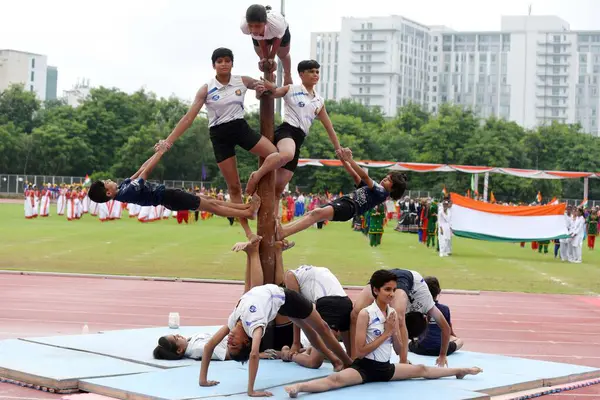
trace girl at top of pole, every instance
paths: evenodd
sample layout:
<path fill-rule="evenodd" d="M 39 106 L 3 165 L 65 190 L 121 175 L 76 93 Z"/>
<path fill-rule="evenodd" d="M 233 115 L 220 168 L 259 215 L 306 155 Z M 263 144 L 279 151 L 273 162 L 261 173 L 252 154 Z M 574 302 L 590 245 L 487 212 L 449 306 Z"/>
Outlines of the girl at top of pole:
<path fill-rule="evenodd" d="M 284 85 L 292 84 L 290 48 L 290 43 L 291 37 L 288 24 L 282 14 L 271 11 L 271 7 L 254 4 L 247 9 L 245 17 L 242 21 L 241 25 L 241 29 L 244 34 L 251 35 L 255 50 L 260 59 L 258 66 L 261 71 L 274 72 L 276 68 L 275 55 L 277 55 L 282 63 L 284 76 Z"/>

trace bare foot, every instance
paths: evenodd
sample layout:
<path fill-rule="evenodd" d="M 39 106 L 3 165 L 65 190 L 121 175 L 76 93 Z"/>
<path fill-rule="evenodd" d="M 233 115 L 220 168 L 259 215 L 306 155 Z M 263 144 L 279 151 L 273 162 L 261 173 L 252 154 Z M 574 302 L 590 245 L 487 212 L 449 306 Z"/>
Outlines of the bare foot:
<path fill-rule="evenodd" d="M 298 384 L 294 384 L 296 385 L 287 386 L 284 388 L 285 390 L 288 394 L 290 398 L 296 398 L 299 392 L 299 388 L 300 389 Z"/>
<path fill-rule="evenodd" d="M 277 219 L 275 220 L 276 224 L 275 231 L 275 235 L 276 241 L 281 241 L 284 239 L 283 232 L 283 228 L 279 219 Z"/>
<path fill-rule="evenodd" d="M 231 250 L 235 252 L 244 251 L 245 251 L 247 247 L 251 245 L 251 242 L 247 241 L 249 242 L 239 242 L 235 243 Z"/>
<path fill-rule="evenodd" d="M 246 192 L 249 196 L 250 195 L 254 194 L 256 190 L 256 187 L 258 183 L 256 171 L 255 171 L 250 174 L 246 187 Z"/>
<path fill-rule="evenodd" d="M 251 235 L 247 237 L 249 241 L 250 242 L 254 244 L 260 242 L 262 239 L 262 237 L 257 235 L 257 234 L 252 233 Z"/>
<path fill-rule="evenodd" d="M 275 241 L 275 247 L 284 251 L 288 250 L 294 247 L 296 242 L 292 241 L 291 242 L 285 239 L 284 239 L 280 241 Z"/>
<path fill-rule="evenodd" d="M 462 379 L 467 375 L 476 375 L 484 371 L 482 369 L 478 367 L 473 367 L 471 368 L 466 368 L 462 369 L 462 371 L 456 375 L 457 380 L 458 379 Z"/>

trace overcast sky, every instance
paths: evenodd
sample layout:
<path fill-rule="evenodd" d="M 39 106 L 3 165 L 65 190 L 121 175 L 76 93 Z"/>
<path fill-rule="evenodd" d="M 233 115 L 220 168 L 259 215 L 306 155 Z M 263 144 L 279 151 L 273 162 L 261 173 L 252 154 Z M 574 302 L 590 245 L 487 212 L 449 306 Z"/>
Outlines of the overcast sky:
<path fill-rule="evenodd" d="M 1 4 L 0 47 L 45 54 L 50 65 L 58 66 L 58 91 L 71 88 L 79 77 L 90 78 L 92 86 L 117 87 L 129 93 L 143 87 L 162 96 L 174 95 L 189 101 L 198 88 L 212 76 L 211 53 L 216 47 L 230 47 L 235 55 L 234 73 L 258 77 L 257 60 L 250 38 L 240 33 L 239 24 L 252 0 L 83 0 L 3 0 Z M 445 25 L 456 30 L 499 30 L 501 15 L 525 15 L 531 3 L 533 15 L 557 15 L 570 23 L 571 29 L 600 30 L 600 0 L 435 0 L 413 1 L 381 0 L 286 0 L 286 14 L 292 37 L 292 62 L 310 57 L 310 32 L 340 30 L 342 17 L 358 17 L 400 15 L 427 25 Z M 277 12 L 280 8 L 280 0 L 266 2 Z"/>

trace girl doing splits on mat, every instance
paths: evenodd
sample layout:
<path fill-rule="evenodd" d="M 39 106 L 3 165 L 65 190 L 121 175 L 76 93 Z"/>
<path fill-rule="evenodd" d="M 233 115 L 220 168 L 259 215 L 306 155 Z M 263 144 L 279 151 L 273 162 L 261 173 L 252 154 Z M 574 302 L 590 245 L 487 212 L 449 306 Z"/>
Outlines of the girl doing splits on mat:
<path fill-rule="evenodd" d="M 272 284 L 262 285 L 263 275 L 258 249 L 258 243 L 245 242 L 234 245 L 234 250 L 247 250 L 247 272 L 252 288 L 242 296 L 228 320 L 227 325 L 223 326 L 205 345 L 199 380 L 200 386 L 216 386 L 218 381 L 208 380 L 208 369 L 214 348 L 227 336 L 227 348 L 232 359 L 241 362 L 249 361 L 248 395 L 252 397 L 261 397 L 272 396 L 270 392 L 253 390 L 258 369 L 260 356 L 259 352 L 261 341 L 267 326 L 278 314 L 289 317 L 291 321 L 303 330 L 313 346 L 331 360 L 335 370 L 340 370 L 344 367 L 353 363 L 315 308 L 314 304 L 297 292 Z M 282 246 L 276 246 L 276 263 L 282 263 Z M 282 271 L 282 266 L 276 265 L 276 270 Z"/>
<path fill-rule="evenodd" d="M 441 331 L 441 343 L 439 356 L 435 363 L 440 367 L 447 366 L 447 355 L 451 332 L 450 326 L 443 315 L 435 305 L 434 300 L 423 278 L 418 272 L 400 269 L 387 270 L 396 277 L 397 290 L 391 304 L 398 316 L 399 328 L 402 346 L 399 354 L 401 363 L 408 363 L 408 340 L 421 334 L 427 325 L 424 315 L 435 320 Z M 374 295 L 371 285 L 367 284 L 355 300 L 352 315 L 351 337 L 358 333 L 357 322 L 360 311 L 372 304 Z M 422 329 L 414 329 L 411 335 L 409 331 L 408 319 L 410 313 L 422 324 Z M 410 317 L 411 324 L 416 322 Z"/>
<path fill-rule="evenodd" d="M 378 270 L 371 276 L 370 283 L 375 300 L 371 305 L 364 309 L 359 314 L 354 348 L 357 356 L 350 368 L 323 378 L 291 385 L 285 388 L 290 397 L 295 397 L 302 392 L 317 393 L 370 382 L 385 382 L 419 378 L 434 379 L 452 376 L 461 379 L 468 375 L 476 375 L 483 371 L 479 367 L 467 368 L 442 368 L 398 363 L 394 364 L 390 363 L 392 346 L 396 352 L 400 354 L 401 340 L 399 332 L 397 315 L 391 304 L 396 293 L 396 277 L 392 272 L 385 270 Z"/>

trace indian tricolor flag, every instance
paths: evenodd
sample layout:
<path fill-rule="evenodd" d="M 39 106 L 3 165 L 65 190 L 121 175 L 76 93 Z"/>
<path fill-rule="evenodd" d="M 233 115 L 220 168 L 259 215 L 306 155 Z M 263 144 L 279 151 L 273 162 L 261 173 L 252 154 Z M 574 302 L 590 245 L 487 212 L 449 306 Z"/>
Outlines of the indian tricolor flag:
<path fill-rule="evenodd" d="M 86 187 L 91 184 L 91 180 L 87 174 L 86 173 L 85 179 L 83 183 L 83 186 Z"/>
<path fill-rule="evenodd" d="M 564 216 L 566 204 L 539 206 L 506 206 L 486 203 L 478 201 L 452 193 L 451 198 L 452 202 L 451 225 L 453 233 L 458 236 L 474 239 L 490 241 L 521 242 L 542 241 L 569 237 Z"/>

